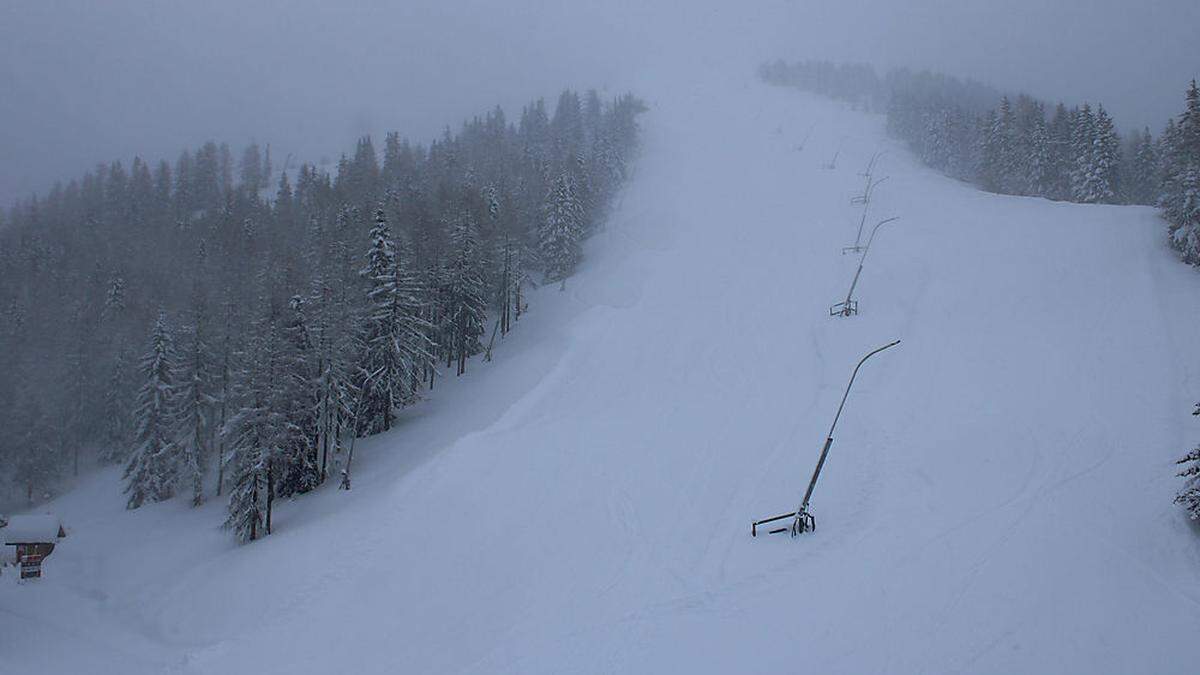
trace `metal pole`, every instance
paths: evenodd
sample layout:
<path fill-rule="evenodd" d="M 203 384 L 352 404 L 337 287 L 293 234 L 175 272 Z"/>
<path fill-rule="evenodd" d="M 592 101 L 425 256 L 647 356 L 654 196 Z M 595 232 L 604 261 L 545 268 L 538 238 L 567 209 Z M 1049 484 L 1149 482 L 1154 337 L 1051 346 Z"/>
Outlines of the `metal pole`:
<path fill-rule="evenodd" d="M 871 175 L 878 159 L 887 153 L 885 151 L 877 151 L 872 157 L 865 172 L 858 175 L 869 178 Z"/>
<path fill-rule="evenodd" d="M 843 304 L 843 316 L 850 316 L 851 308 L 852 296 L 855 289 L 863 268 L 863 263 L 860 257 L 860 262 L 845 300 Z"/>
<path fill-rule="evenodd" d="M 849 312 L 853 294 L 860 276 L 866 257 L 869 252 L 871 244 L 877 232 L 882 225 L 898 220 L 900 217 L 893 217 L 879 222 L 875 226 L 872 231 L 866 246 L 860 258 L 860 262 L 844 303 L 844 312 Z"/>
<path fill-rule="evenodd" d="M 860 368 L 871 356 L 899 344 L 901 340 L 897 340 L 871 351 L 865 355 L 856 365 L 840 403 L 828 434 L 816 467 L 807 488 L 800 506 L 796 512 L 792 528 L 792 536 L 812 528 L 812 517 L 807 511 L 811 496 L 832 444 L 834 431 L 839 420 L 851 389 Z"/>
<path fill-rule="evenodd" d="M 891 222 L 899 220 L 899 217 L 893 217 L 881 221 L 874 227 L 865 248 L 861 258 L 863 261 L 869 252 L 871 244 L 877 232 L 881 226 Z"/>
<path fill-rule="evenodd" d="M 888 179 L 889 177 L 885 176 L 867 187 L 865 191 L 863 200 L 864 208 L 860 221 L 860 225 L 857 232 L 854 246 L 846 250 L 858 251 L 861 247 L 861 237 L 864 228 L 869 206 L 870 195 L 877 186 Z"/>

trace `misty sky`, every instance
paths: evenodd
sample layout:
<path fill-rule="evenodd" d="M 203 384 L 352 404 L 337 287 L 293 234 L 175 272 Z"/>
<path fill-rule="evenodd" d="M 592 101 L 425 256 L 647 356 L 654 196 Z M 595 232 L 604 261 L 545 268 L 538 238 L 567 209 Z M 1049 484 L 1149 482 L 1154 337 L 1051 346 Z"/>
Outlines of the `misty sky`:
<path fill-rule="evenodd" d="M 514 118 L 520 104 L 535 96 L 554 97 L 563 86 L 635 91 L 654 102 L 656 81 L 694 77 L 700 69 L 751 67 L 765 59 L 823 58 L 931 68 L 1052 99 L 1104 101 L 1122 128 L 1149 125 L 1156 131 L 1181 108 L 1184 83 L 1200 74 L 1200 3 L 1195 0 L 834 0 L 537 2 L 530 0 L 483 1 L 245 2 L 214 0 L 193 3 L 37 0 L 0 3 L 0 204 L 48 187 L 55 179 L 76 177 L 100 160 L 175 157 L 180 149 L 212 138 L 239 147 L 252 139 L 271 144 L 276 161 L 334 159 L 361 134 L 397 130 L 416 140 L 427 140 L 445 126 L 500 102 Z"/>

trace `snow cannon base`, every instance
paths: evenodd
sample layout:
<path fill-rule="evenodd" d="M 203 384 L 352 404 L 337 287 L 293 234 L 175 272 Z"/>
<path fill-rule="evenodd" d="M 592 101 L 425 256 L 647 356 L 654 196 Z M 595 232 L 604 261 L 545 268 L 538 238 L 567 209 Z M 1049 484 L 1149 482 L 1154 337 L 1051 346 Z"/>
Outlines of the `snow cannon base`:
<path fill-rule="evenodd" d="M 769 535 L 791 532 L 793 537 L 800 533 L 815 530 L 815 520 L 812 515 L 806 512 L 801 512 L 799 519 L 796 512 L 787 513 L 752 522 L 752 537 L 757 537 L 759 526 L 789 519 L 793 520 L 792 525 L 768 529 L 765 533 Z"/>
<path fill-rule="evenodd" d="M 858 304 L 856 300 L 851 300 L 836 304 L 830 307 L 830 316 L 850 317 L 858 314 Z"/>
<path fill-rule="evenodd" d="M 793 537 L 806 532 L 815 531 L 815 519 L 813 515 L 803 508 L 795 516 L 791 529 L 791 533 Z"/>

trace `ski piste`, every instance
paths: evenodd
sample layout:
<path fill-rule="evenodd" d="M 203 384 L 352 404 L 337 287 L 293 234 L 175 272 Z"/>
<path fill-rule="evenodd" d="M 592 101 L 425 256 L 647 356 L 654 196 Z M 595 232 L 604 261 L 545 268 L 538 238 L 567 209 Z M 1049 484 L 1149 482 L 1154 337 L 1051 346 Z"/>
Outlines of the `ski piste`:
<path fill-rule="evenodd" d="M 442 378 L 427 400 L 403 411 L 397 430 L 357 442 L 352 491 L 329 488 L 277 504 L 275 533 L 240 547 L 219 527 L 225 504 L 161 503 L 126 512 L 118 468 L 99 473 L 46 506 L 71 527 L 34 588 L 0 575 L 0 672 L 210 675 L 237 673 L 876 673 L 1191 673 L 1200 614 L 1200 545 L 1173 497 L 1179 486 L 1174 462 L 1197 438 L 1200 363 L 1187 352 L 1200 338 L 1200 278 L 1165 245 L 1163 220 L 1152 208 L 1081 205 L 989 194 L 935 173 L 885 133 L 884 120 L 835 102 L 757 83 L 751 62 L 655 71 L 628 86 L 651 102 L 642 155 L 603 230 L 585 244 L 583 268 L 566 283 L 534 290 L 518 327 L 462 378 Z M 902 216 L 905 230 L 871 258 L 869 307 L 851 321 L 827 317 L 828 298 L 842 297 L 858 260 L 836 253 L 855 235 L 861 208 L 846 199 L 862 191 L 861 169 L 882 149 L 889 180 L 871 195 L 871 214 Z M 798 505 L 816 459 L 811 453 L 846 387 L 847 370 L 867 352 L 897 337 L 904 343 L 862 366 L 811 503 L 821 528 L 803 537 L 746 537 L 745 520 Z M 845 137 L 836 170 L 821 169 Z M 815 124 L 804 153 L 792 149 Z"/>

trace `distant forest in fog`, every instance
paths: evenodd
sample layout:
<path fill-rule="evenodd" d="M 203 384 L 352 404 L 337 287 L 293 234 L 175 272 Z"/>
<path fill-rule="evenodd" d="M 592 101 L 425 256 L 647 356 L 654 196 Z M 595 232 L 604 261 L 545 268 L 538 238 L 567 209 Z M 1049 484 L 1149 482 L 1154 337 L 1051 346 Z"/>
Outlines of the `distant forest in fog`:
<path fill-rule="evenodd" d="M 1155 139 L 1148 128 L 1127 134 L 1123 140 L 1103 106 L 1057 104 L 1050 114 L 1048 104 L 1021 93 L 1013 99 L 986 85 L 937 73 L 891 70 L 881 79 L 869 65 L 809 61 L 790 64 L 778 61 L 760 66 L 759 75 L 766 82 L 817 93 L 886 115 L 889 134 L 904 141 L 928 166 L 996 193 L 1031 196 L 1082 203 L 1138 204 L 1160 206 L 1169 225 L 1170 243 L 1187 263 L 1200 266 L 1200 92 L 1194 79 L 1186 90 L 1184 111 Z"/>
<path fill-rule="evenodd" d="M 498 107 L 424 147 L 391 133 L 384 139 L 381 162 L 374 140 L 364 136 L 331 174 L 309 163 L 283 171 L 278 158 L 254 144 L 237 152 L 215 141 L 181 154 L 175 163 L 111 162 L 0 213 L 0 372 L 0 463 L 7 502 L 35 502 L 95 460 L 124 464 L 129 508 L 185 494 L 196 505 L 214 496 L 229 496 L 229 525 L 242 541 L 268 534 L 272 499 L 309 491 L 344 470 L 348 439 L 390 429 L 397 407 L 411 404 L 444 373 L 463 374 L 471 357 L 490 351 L 527 309 L 526 288 L 543 283 L 565 284 L 581 258 L 581 242 L 601 224 L 635 154 L 642 101 L 629 94 L 605 101 L 595 92 L 564 91 L 551 113 L 542 99 L 527 105 L 515 124 Z"/>

